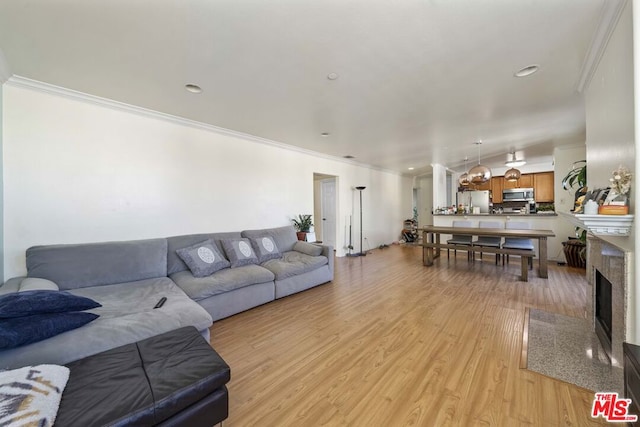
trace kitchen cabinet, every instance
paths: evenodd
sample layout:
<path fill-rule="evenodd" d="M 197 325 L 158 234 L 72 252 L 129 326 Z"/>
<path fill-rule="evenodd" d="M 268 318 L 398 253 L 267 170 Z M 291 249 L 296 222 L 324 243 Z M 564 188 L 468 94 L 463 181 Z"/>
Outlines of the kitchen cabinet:
<path fill-rule="evenodd" d="M 475 185 L 476 184 L 472 184 L 474 190 L 480 191 L 487 190 L 491 190 L 491 180 L 488 181 L 484 183 Z"/>
<path fill-rule="evenodd" d="M 534 174 L 523 174 L 519 180 L 515 181 L 510 181 L 504 180 L 504 177 L 500 177 L 503 179 L 503 189 L 524 188 L 534 188 Z"/>
<path fill-rule="evenodd" d="M 534 174 L 534 180 L 535 202 L 554 202 L 554 172 L 545 172 L 543 173 L 538 173 Z"/>
<path fill-rule="evenodd" d="M 493 177 L 490 182 L 491 182 L 491 186 L 492 202 L 494 204 L 503 202 L 503 189 L 504 177 L 500 176 L 501 177 Z"/>

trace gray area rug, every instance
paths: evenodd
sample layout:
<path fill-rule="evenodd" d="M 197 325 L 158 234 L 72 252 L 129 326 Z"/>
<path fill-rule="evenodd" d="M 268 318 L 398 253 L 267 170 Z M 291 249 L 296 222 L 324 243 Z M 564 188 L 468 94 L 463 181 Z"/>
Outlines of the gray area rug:
<path fill-rule="evenodd" d="M 587 319 L 574 318 L 534 309 L 529 309 L 529 320 L 527 358 L 527 369 L 551 377 L 574 384 L 593 391 L 607 391 L 623 393 L 623 368 L 610 366 L 608 359 Z"/>

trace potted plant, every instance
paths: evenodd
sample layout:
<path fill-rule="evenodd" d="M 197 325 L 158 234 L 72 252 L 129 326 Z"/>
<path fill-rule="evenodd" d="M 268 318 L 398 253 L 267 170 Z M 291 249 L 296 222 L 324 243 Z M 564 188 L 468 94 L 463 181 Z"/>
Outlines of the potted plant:
<path fill-rule="evenodd" d="M 306 214 L 299 214 L 297 218 L 292 218 L 293 225 L 297 232 L 297 238 L 302 241 L 306 240 L 306 235 L 310 230 L 313 225 L 312 219 L 312 215 Z"/>
<path fill-rule="evenodd" d="M 571 169 L 562 180 L 562 185 L 565 190 L 569 191 L 577 185 L 578 188 L 574 195 L 574 207 L 572 211 L 579 214 L 582 208 L 581 203 L 583 199 L 579 199 L 585 195 L 586 195 L 587 189 L 586 185 L 587 183 L 587 169 L 586 160 L 581 160 L 573 163 Z"/>
<path fill-rule="evenodd" d="M 581 213 L 583 208 L 582 206 L 587 190 L 587 167 L 586 160 L 581 160 L 573 163 L 571 169 L 562 180 L 562 185 L 565 190 L 570 191 L 576 186 L 578 187 L 574 196 L 574 206 L 572 212 L 577 213 Z M 577 238 L 569 238 L 568 241 L 562 242 L 563 250 L 567 263 L 570 267 L 581 268 L 586 268 L 586 230 L 576 226 L 576 234 Z"/>

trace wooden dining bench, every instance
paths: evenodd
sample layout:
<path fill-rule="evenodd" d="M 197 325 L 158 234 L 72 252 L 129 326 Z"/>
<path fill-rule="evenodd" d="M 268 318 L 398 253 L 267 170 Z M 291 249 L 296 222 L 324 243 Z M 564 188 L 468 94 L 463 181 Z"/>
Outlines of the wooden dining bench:
<path fill-rule="evenodd" d="M 493 253 L 500 254 L 515 255 L 521 257 L 521 281 L 528 282 L 528 273 L 531 262 L 529 261 L 535 256 L 532 251 L 516 249 L 487 247 L 483 246 L 446 244 L 425 242 L 422 246 L 428 248 L 466 251 L 473 252 Z"/>

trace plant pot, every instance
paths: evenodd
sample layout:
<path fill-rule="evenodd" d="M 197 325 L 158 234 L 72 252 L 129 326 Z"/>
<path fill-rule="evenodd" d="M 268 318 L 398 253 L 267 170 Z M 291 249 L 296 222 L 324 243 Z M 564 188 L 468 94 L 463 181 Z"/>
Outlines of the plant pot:
<path fill-rule="evenodd" d="M 586 269 L 586 244 L 581 241 L 576 239 L 574 241 L 573 239 L 568 241 L 562 242 L 564 253 L 567 263 L 569 267 L 579 268 Z"/>
<path fill-rule="evenodd" d="M 306 241 L 306 232 L 296 232 L 298 240 L 301 241 Z"/>

